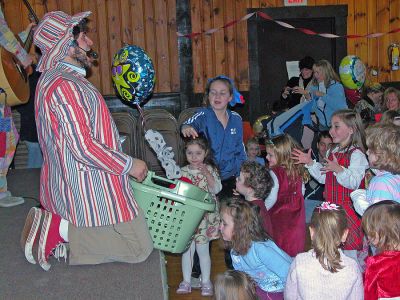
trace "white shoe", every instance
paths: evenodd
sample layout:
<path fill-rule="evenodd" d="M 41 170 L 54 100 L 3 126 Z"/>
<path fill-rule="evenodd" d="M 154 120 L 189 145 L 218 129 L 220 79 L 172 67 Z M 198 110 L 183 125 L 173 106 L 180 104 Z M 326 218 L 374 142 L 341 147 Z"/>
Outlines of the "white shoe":
<path fill-rule="evenodd" d="M 0 199 L 0 207 L 11 207 L 19 205 L 24 203 L 24 198 L 21 197 L 7 196 Z"/>
<path fill-rule="evenodd" d="M 201 276 L 197 277 L 199 278 L 193 277 L 191 277 L 191 287 L 196 289 L 200 289 L 202 285 L 201 284 Z"/>

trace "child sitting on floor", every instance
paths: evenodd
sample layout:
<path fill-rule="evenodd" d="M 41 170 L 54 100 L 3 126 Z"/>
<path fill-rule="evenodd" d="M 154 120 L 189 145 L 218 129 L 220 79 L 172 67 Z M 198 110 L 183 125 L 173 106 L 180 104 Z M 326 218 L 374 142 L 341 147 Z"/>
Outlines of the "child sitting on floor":
<path fill-rule="evenodd" d="M 355 300 L 362 299 L 363 292 L 362 281 L 362 276 L 359 270 L 357 262 L 351 258 L 346 256 L 340 248 L 345 242 L 349 231 L 345 211 L 341 206 L 328 202 L 324 202 L 315 208 L 311 219 L 310 232 L 312 244 L 312 249 L 305 253 L 298 254 L 291 265 L 285 288 L 285 299 L 289 300 L 296 299 L 318 300 L 323 299 L 333 299 L 338 300 L 353 299 Z"/>
<path fill-rule="evenodd" d="M 245 200 L 250 202 L 255 205 L 259 207 L 263 226 L 264 230 L 270 235 L 272 235 L 272 226 L 270 216 L 267 209 L 265 205 L 265 199 L 269 194 L 273 185 L 273 181 L 267 169 L 263 166 L 259 164 L 254 161 L 247 161 L 242 164 L 239 177 L 237 177 L 236 184 L 236 191 L 240 194 L 244 196 Z"/>
<path fill-rule="evenodd" d="M 233 266 L 235 270 L 246 272 L 257 284 L 256 291 L 260 300 L 266 299 L 279 300 L 283 299 L 283 291 L 290 264 L 292 259 L 270 239 L 270 237 L 263 229 L 258 211 L 258 207 L 246 201 L 239 199 L 230 199 L 222 203 L 220 212 L 221 220 L 220 231 L 226 247 L 231 249 L 230 253 L 232 258 Z"/>
<path fill-rule="evenodd" d="M 255 284 L 249 275 L 243 272 L 235 270 L 227 270 L 222 274 L 218 274 L 215 281 L 215 300 L 258 300 L 255 289 Z"/>
<path fill-rule="evenodd" d="M 263 166 L 265 166 L 265 162 L 264 158 L 260 157 L 261 152 L 259 143 L 257 138 L 252 138 L 248 140 L 246 144 L 247 156 L 247 160 L 250 161 L 254 161 L 258 163 Z"/>

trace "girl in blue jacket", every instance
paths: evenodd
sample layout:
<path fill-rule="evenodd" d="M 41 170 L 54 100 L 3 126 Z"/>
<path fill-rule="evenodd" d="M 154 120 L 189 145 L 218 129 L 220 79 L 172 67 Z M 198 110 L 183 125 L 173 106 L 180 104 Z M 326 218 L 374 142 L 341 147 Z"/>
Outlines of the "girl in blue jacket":
<path fill-rule="evenodd" d="M 220 231 L 226 247 L 230 249 L 234 269 L 247 273 L 253 279 L 256 284 L 256 292 L 260 300 L 266 299 L 273 300 L 283 300 L 283 292 L 292 258 L 275 244 L 263 229 L 259 213 L 259 208 L 250 202 L 239 199 L 230 199 L 221 205 L 220 213 L 221 219 Z"/>
<path fill-rule="evenodd" d="M 236 177 L 239 176 L 241 165 L 247 158 L 243 141 L 243 128 L 242 119 L 239 114 L 228 109 L 228 104 L 233 106 L 237 103 L 243 103 L 243 98 L 236 89 L 232 80 L 224 75 L 220 75 L 209 80 L 205 92 L 204 101 L 207 106 L 198 110 L 193 116 L 183 123 L 181 130 L 183 136 L 195 138 L 202 134 L 208 140 L 213 156 L 214 160 L 217 164 L 220 171 L 223 189 L 219 195 L 220 199 L 231 195 L 235 186 Z"/>

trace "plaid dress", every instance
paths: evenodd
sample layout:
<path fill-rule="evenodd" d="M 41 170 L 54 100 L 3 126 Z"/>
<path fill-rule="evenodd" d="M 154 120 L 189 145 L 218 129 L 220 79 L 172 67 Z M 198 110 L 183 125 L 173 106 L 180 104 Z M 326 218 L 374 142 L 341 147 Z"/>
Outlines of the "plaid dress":
<path fill-rule="evenodd" d="M 338 204 L 342 206 L 346 212 L 349 230 L 349 234 L 344 247 L 344 250 L 362 250 L 363 244 L 363 234 L 361 226 L 361 218 L 354 210 L 350 194 L 353 190 L 342 186 L 338 183 L 335 175 L 331 172 L 327 172 L 326 175 L 324 196 L 326 201 Z M 347 168 L 350 164 L 350 159 L 352 154 L 357 148 L 353 148 L 346 152 L 334 153 L 340 166 Z M 360 188 L 365 188 L 365 182 L 363 178 L 359 187 Z M 333 161 L 333 154 L 330 152 L 328 159 Z"/>

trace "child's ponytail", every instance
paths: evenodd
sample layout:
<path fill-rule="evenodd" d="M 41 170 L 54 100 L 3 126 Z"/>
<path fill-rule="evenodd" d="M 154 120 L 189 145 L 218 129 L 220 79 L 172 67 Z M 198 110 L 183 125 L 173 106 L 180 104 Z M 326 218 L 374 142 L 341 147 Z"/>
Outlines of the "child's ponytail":
<path fill-rule="evenodd" d="M 344 267 L 341 264 L 339 248 L 342 243 L 342 239 L 347 233 L 347 223 L 346 214 L 344 210 L 341 206 L 327 202 L 325 202 L 315 208 L 311 220 L 312 243 L 316 256 L 323 268 L 333 273 L 337 272 Z"/>

